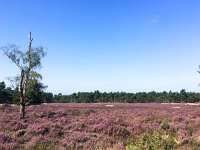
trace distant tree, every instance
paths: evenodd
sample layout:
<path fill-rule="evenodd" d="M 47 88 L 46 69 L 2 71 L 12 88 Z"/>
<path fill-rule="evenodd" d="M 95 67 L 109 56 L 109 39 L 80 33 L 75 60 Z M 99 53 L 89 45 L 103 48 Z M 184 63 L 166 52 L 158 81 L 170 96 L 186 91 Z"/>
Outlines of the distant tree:
<path fill-rule="evenodd" d="M 5 82 L 0 82 L 0 103 L 4 103 L 6 99 L 6 94 L 5 89 L 6 87 Z"/>
<path fill-rule="evenodd" d="M 182 89 L 180 92 L 180 96 L 181 102 L 187 102 L 188 96 L 185 90 L 186 89 Z"/>
<path fill-rule="evenodd" d="M 117 102 L 140 103 L 149 103 L 153 102 L 162 103 L 180 103 L 182 98 L 182 102 L 199 102 L 200 100 L 200 93 L 195 93 L 187 92 L 184 90 L 183 90 L 179 92 L 171 92 L 173 91 L 165 92 L 167 91 L 159 92 L 154 92 L 156 91 L 148 92 L 129 93 L 123 92 L 108 92 L 110 93 L 96 91 L 92 92 L 81 92 L 75 93 L 68 95 L 62 95 L 62 93 L 57 94 L 59 95 L 54 95 L 53 100 L 55 102 L 74 102 L 81 103 L 79 102 L 87 103 L 106 102 Z"/>
<path fill-rule="evenodd" d="M 2 82 L 0 82 L 0 90 L 5 89 L 6 86 L 4 81 Z"/>
<path fill-rule="evenodd" d="M 148 102 L 148 94 L 145 92 L 140 92 L 135 94 L 137 102 L 142 103 Z"/>
<path fill-rule="evenodd" d="M 14 92 L 13 91 L 10 87 L 6 87 L 6 85 L 4 81 L 2 82 L 0 82 L 0 103 L 12 103 L 13 99 Z"/>
<path fill-rule="evenodd" d="M 77 96 L 77 94 L 75 93 L 72 94 L 73 102 L 76 102 Z"/>
<path fill-rule="evenodd" d="M 27 99 L 26 103 L 29 104 L 38 104 L 42 103 L 44 99 L 43 98 L 43 92 L 44 94 L 43 90 L 47 87 L 42 84 L 42 83 L 35 79 L 29 79 L 29 81 L 27 85 L 26 98 Z"/>
<path fill-rule="evenodd" d="M 20 106 L 20 112 L 19 117 L 20 119 L 24 119 L 25 115 L 25 108 L 27 96 L 26 92 L 27 92 L 28 87 L 28 83 L 30 83 L 32 78 L 37 79 L 38 77 L 42 77 L 34 70 L 41 66 L 41 58 L 45 56 L 45 53 L 43 47 L 32 48 L 32 42 L 33 40 L 31 36 L 31 31 L 29 34 L 29 42 L 28 49 L 26 52 L 20 51 L 18 47 L 15 45 L 8 44 L 7 46 L 3 47 L 2 48 L 4 52 L 5 55 L 18 67 L 20 71 L 20 75 L 16 78 L 17 83 L 19 92 Z"/>
<path fill-rule="evenodd" d="M 43 97 L 42 95 L 43 99 L 44 104 L 45 103 L 49 103 L 53 102 L 53 94 L 49 92 L 43 92 Z"/>
<path fill-rule="evenodd" d="M 101 102 L 105 102 L 106 100 L 107 93 L 106 92 L 102 92 L 104 93 L 101 93 Z"/>
<path fill-rule="evenodd" d="M 98 90 L 94 92 L 94 102 L 99 102 L 100 96 L 100 92 Z"/>

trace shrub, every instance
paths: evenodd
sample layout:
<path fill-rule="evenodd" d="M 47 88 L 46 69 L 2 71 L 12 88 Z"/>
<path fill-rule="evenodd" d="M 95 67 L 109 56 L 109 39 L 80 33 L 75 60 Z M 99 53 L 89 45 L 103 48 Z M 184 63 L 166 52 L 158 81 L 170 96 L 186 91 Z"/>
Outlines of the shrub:
<path fill-rule="evenodd" d="M 163 120 L 162 121 L 160 125 L 160 128 L 164 130 L 166 130 L 170 128 L 169 122 L 165 119 Z"/>
<path fill-rule="evenodd" d="M 176 145 L 175 138 L 173 136 L 169 135 L 163 135 L 160 133 L 155 133 L 153 134 L 145 134 L 138 139 L 133 139 L 129 140 L 128 144 L 126 146 L 126 150 L 156 150 L 160 149 L 165 150 L 172 150 L 174 149 Z"/>

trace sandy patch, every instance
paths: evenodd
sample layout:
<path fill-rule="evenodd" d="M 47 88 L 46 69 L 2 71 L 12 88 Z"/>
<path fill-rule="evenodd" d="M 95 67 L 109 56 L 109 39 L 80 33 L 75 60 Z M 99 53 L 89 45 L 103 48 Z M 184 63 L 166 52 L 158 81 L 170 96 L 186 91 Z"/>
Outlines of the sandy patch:
<path fill-rule="evenodd" d="M 195 106 L 200 105 L 200 103 L 187 103 L 184 105 L 188 105 Z"/>
<path fill-rule="evenodd" d="M 173 107 L 171 108 L 179 109 L 181 107 Z"/>
<path fill-rule="evenodd" d="M 107 107 L 113 107 L 115 105 L 104 105 Z"/>

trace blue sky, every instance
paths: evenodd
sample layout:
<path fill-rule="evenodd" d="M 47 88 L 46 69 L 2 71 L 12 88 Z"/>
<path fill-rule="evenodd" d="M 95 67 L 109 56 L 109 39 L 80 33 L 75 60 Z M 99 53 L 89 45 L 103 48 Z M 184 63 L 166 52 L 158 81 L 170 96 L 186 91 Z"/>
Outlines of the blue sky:
<path fill-rule="evenodd" d="M 43 67 L 39 71 L 43 76 L 43 81 L 48 87 L 47 91 L 55 93 L 61 92 L 65 94 L 81 91 L 92 91 L 97 90 L 110 92 L 111 91 L 124 91 L 128 92 L 151 91 L 161 91 L 166 90 L 179 91 L 182 89 L 199 92 L 200 74 L 197 73 L 198 67 L 200 63 L 200 0 L 96 0 L 59 0 L 55 1 L 51 0 L 17 0 L 0 0 L 0 47 L 9 43 L 13 43 L 20 46 L 21 50 L 26 50 L 28 46 L 28 32 L 31 31 L 33 38 L 33 46 L 43 45 L 47 51 L 47 55 L 42 61 Z M 0 81 L 5 81 L 9 84 L 6 78 L 15 75 L 19 72 L 18 68 L 7 59 L 0 50 Z"/>

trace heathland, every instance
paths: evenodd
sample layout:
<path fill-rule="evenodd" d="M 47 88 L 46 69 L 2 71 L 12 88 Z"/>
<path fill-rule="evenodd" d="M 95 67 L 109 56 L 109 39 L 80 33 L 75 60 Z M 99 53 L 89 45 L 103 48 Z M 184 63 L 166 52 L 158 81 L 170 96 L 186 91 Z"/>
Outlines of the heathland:
<path fill-rule="evenodd" d="M 44 103 L 45 104 L 26 106 L 26 118 L 21 120 L 18 118 L 19 114 L 17 105 L 6 104 L 0 105 L 0 149 L 19 149 L 24 150 L 35 149 L 39 150 L 48 149 L 64 150 L 65 149 L 84 149 L 98 150 L 102 149 L 124 150 L 147 149 L 151 150 L 162 149 L 198 149 L 200 146 L 200 106 L 197 104 L 191 104 L 183 103 L 179 104 L 145 103 L 136 103 L 132 104 L 128 103 L 48 103 L 50 104 Z"/>

